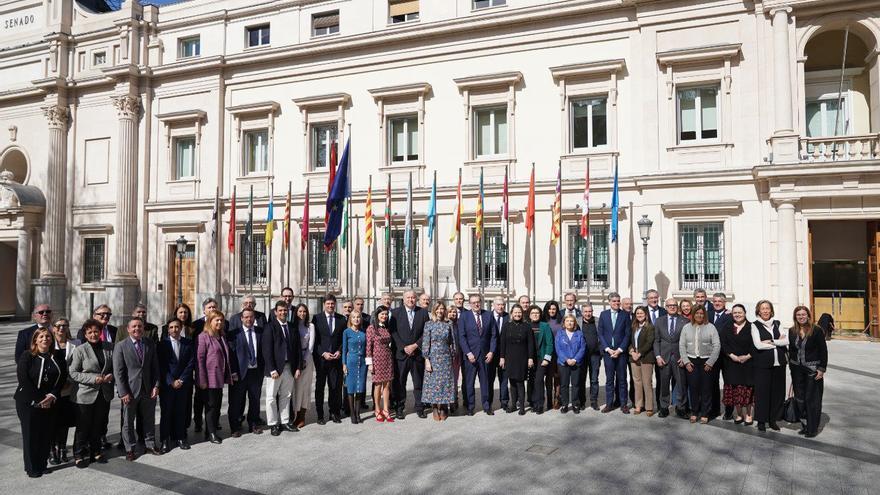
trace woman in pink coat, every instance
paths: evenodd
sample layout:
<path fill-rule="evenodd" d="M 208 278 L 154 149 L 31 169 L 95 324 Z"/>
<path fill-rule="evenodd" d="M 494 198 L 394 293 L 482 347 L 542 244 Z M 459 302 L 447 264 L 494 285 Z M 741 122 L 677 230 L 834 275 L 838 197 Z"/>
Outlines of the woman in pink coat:
<path fill-rule="evenodd" d="M 204 331 L 198 335 L 196 367 L 198 388 L 206 391 L 205 424 L 206 439 L 215 444 L 220 444 L 222 440 L 217 433 L 219 422 L 224 384 L 233 384 L 228 346 L 222 335 L 225 318 L 222 312 L 216 311 L 207 315 Z"/>

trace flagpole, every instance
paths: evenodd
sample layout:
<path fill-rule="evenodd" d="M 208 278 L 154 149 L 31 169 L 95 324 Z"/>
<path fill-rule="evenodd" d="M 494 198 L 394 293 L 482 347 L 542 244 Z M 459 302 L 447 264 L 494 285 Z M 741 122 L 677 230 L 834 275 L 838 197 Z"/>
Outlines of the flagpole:
<path fill-rule="evenodd" d="M 563 209 L 562 204 L 562 191 L 561 168 L 561 159 L 558 163 L 560 178 L 560 192 L 559 196 L 560 200 L 559 209 L 560 214 L 559 229 L 559 238 L 557 243 L 558 251 L 558 257 L 557 261 L 559 273 L 559 278 L 560 300 L 562 300 L 564 292 L 563 271 L 563 256 L 562 258 L 563 251 L 562 247 L 563 243 L 563 230 L 562 213 Z"/>
<path fill-rule="evenodd" d="M 459 171 L 457 198 L 457 216 L 452 221 L 457 222 L 456 229 L 457 229 L 456 240 L 456 253 L 461 254 L 461 241 L 460 220 L 462 212 L 461 211 L 461 195 L 462 173 L 462 169 L 460 166 Z M 462 282 L 461 279 L 461 263 L 459 260 L 456 276 L 456 291 L 461 291 Z"/>
<path fill-rule="evenodd" d="M 268 264 L 266 285 L 267 287 L 266 299 L 267 303 L 266 308 L 267 312 L 270 305 L 271 305 L 272 279 L 272 244 L 270 240 L 270 243 L 266 244 L 267 256 Z M 270 222 L 274 223 L 274 181 L 270 183 L 269 202 L 268 208 L 273 211 L 272 218 L 268 221 L 264 232 L 270 228 L 269 224 Z M 274 233 L 274 224 L 271 227 Z"/>
<path fill-rule="evenodd" d="M 310 182 L 307 178 L 306 183 L 306 190 L 304 199 L 304 207 L 300 233 L 301 237 L 300 246 L 303 247 L 302 239 L 303 229 L 306 229 L 305 244 L 305 264 L 304 268 L 305 272 L 305 304 L 311 313 L 311 307 L 309 306 L 310 298 L 309 292 L 311 287 L 310 282 L 311 267 L 310 260 L 310 247 L 309 230 L 310 220 L 307 214 L 307 210 L 305 206 L 309 202 Z"/>
<path fill-rule="evenodd" d="M 432 244 L 434 249 L 433 256 L 434 260 L 432 273 L 433 279 L 433 286 L 432 288 L 435 300 L 439 298 L 439 283 L 438 279 L 439 273 L 437 259 L 438 259 L 439 245 L 439 238 L 437 237 L 439 233 L 438 224 L 438 213 L 436 207 L 436 184 L 437 172 L 435 169 L 434 173 L 432 189 L 434 198 L 434 212 L 433 210 L 434 218 L 431 228 L 431 232 Z M 437 242 L 432 242 L 435 238 Z"/>
<path fill-rule="evenodd" d="M 532 228 L 530 233 L 531 237 L 531 257 L 530 261 L 531 267 L 531 288 L 532 294 L 531 298 L 533 301 L 537 301 L 536 274 L 536 230 L 537 230 L 534 224 L 536 219 L 532 217 Z M 532 173 L 530 182 L 533 182 L 534 176 L 534 161 L 532 164 Z M 536 195 L 536 191 L 532 190 L 531 193 Z M 527 214 L 529 214 L 528 207 L 527 208 Z"/>
<path fill-rule="evenodd" d="M 505 266 L 506 270 L 505 277 L 505 288 L 506 306 L 510 299 L 510 248 L 509 209 L 508 211 L 509 197 L 508 179 L 509 171 L 509 166 L 505 166 L 505 180 L 504 184 L 505 188 L 505 196 L 503 199 L 504 203 L 502 208 L 502 212 L 505 229 L 505 238 L 508 244 L 504 247 L 507 249 L 507 258 Z"/>
<path fill-rule="evenodd" d="M 287 242 L 286 263 L 286 281 L 285 286 L 290 287 L 290 266 L 291 238 L 289 230 L 290 230 L 290 220 L 289 215 L 292 215 L 291 209 L 292 209 L 291 199 L 292 191 L 292 181 L 289 181 L 288 200 L 286 215 L 288 216 L 285 228 L 285 238 Z"/>
<path fill-rule="evenodd" d="M 372 264 L 372 241 L 367 247 L 367 272 L 366 303 L 372 307 L 371 298 L 371 273 L 373 265 Z M 372 181 L 372 174 L 370 174 L 368 180 L 368 193 L 370 196 L 370 201 L 372 201 L 371 195 Z M 365 228 L 367 223 L 366 214 L 365 212 Z M 371 213 L 371 220 L 372 218 L 372 211 Z M 375 234 L 372 232 L 371 236 Z M 373 230 L 371 225 L 370 227 L 373 231 Z"/>
<path fill-rule="evenodd" d="M 484 210 L 483 197 L 483 171 L 481 167 L 480 183 L 479 186 L 478 197 L 480 212 L 480 229 L 478 241 L 478 262 L 479 272 L 480 292 L 481 300 L 483 299 L 484 291 L 484 263 L 485 259 L 484 252 L 484 245 L 483 240 L 485 236 L 483 223 L 484 217 L 483 208 Z"/>
<path fill-rule="evenodd" d="M 407 247 L 407 260 L 409 267 L 408 273 L 410 281 L 410 289 L 414 289 L 416 267 L 414 257 L 414 245 L 412 233 L 412 217 L 413 213 L 412 204 L 412 171 L 409 174 L 409 179 L 408 188 L 409 186 L 407 212 L 410 222 L 410 241 Z"/>
<path fill-rule="evenodd" d="M 253 255 L 253 185 L 250 186 L 249 207 L 249 211 L 248 220 L 250 224 L 250 233 L 248 236 L 248 259 L 247 263 L 248 267 L 248 271 L 249 293 L 253 293 L 253 268 L 254 264 Z"/>
<path fill-rule="evenodd" d="M 393 219 L 393 215 L 390 208 L 391 202 L 391 175 L 387 173 L 386 205 L 386 225 L 385 248 L 385 271 L 388 288 L 388 293 L 392 294 L 391 257 L 391 242 Z"/>
<path fill-rule="evenodd" d="M 345 235 L 346 243 L 346 264 L 347 270 L 346 284 L 347 286 L 346 291 L 350 299 L 354 296 L 353 286 L 354 284 L 354 274 L 352 268 L 353 255 L 351 246 L 353 240 L 350 236 L 352 219 L 351 216 L 351 197 L 350 193 L 351 175 L 351 151 L 350 147 L 351 127 L 351 123 L 347 123 L 348 131 L 346 135 L 347 142 L 349 146 L 348 151 L 347 172 L 348 190 L 346 206 L 347 206 L 348 221 L 346 225 L 346 231 Z"/>
<path fill-rule="evenodd" d="M 590 192 L 588 188 L 590 177 L 590 161 L 587 157 L 586 168 L 586 177 L 587 185 L 585 186 L 587 198 L 585 198 L 586 216 L 585 224 L 586 242 L 585 250 L 586 252 L 586 266 L 587 298 L 587 302 L 591 304 L 591 291 L 593 268 L 591 265 L 592 260 L 590 255 L 592 238 L 590 231 L 590 217 L 591 211 L 589 203 L 589 196 Z"/>
<path fill-rule="evenodd" d="M 237 231 L 235 225 L 235 213 L 236 186 L 233 184 L 232 199 L 233 197 L 232 206 L 232 213 L 230 217 L 231 226 L 227 233 L 231 232 L 232 238 L 233 236 L 232 242 L 235 242 L 234 247 L 237 243 Z M 232 276 L 230 285 L 231 289 L 231 300 L 234 302 L 236 282 L 236 271 L 235 252 L 233 248 L 230 256 L 231 272 Z M 230 243 L 229 239 L 227 239 L 227 244 Z"/>

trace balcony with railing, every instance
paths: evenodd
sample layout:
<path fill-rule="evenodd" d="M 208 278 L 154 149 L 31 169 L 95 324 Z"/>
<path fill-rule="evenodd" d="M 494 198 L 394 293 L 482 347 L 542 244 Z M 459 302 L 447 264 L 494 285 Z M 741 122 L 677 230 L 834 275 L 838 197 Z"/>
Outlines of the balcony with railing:
<path fill-rule="evenodd" d="M 800 139 L 800 155 L 802 160 L 808 162 L 824 162 L 870 160 L 880 157 L 880 133 L 873 133 L 869 134 L 844 136 L 814 137 L 804 137 Z"/>

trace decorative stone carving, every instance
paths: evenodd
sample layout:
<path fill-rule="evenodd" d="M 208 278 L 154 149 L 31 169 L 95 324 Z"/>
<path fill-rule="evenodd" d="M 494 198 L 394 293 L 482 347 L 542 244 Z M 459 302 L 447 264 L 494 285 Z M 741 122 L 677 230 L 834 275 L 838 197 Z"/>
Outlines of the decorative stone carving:
<path fill-rule="evenodd" d="M 69 111 L 66 106 L 56 105 L 50 105 L 42 108 L 44 115 L 48 121 L 49 127 L 55 127 L 62 128 L 66 127 L 68 119 Z"/>
<path fill-rule="evenodd" d="M 17 133 L 18 129 L 16 125 L 10 125 L 8 128 L 9 136 L 9 140 L 14 143 L 17 139 Z"/>
<path fill-rule="evenodd" d="M 0 209 L 9 209 L 16 208 L 20 205 L 18 197 L 12 188 L 7 185 L 16 183 L 14 180 L 14 175 L 10 170 L 5 170 L 0 173 Z"/>
<path fill-rule="evenodd" d="M 128 95 L 122 95 L 120 96 L 112 97 L 113 104 L 117 111 L 118 118 L 127 118 L 132 119 L 136 118 L 140 109 L 140 98 Z"/>

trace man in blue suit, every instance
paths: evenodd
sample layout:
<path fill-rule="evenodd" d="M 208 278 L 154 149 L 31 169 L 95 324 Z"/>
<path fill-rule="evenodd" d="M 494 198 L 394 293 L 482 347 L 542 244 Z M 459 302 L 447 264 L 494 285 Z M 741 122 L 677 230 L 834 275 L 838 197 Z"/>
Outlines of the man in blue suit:
<path fill-rule="evenodd" d="M 264 373 L 264 362 L 261 343 L 263 328 L 257 325 L 258 316 L 253 309 L 245 307 L 240 314 L 240 328 L 232 328 L 228 340 L 231 353 L 231 366 L 233 374 L 233 382 L 229 389 L 228 419 L 233 437 L 240 437 L 245 408 L 245 399 L 248 403 L 247 418 L 249 431 L 255 434 L 262 434 L 262 428 L 260 414 L 260 403 Z"/>
<path fill-rule="evenodd" d="M 732 316 L 726 307 L 727 300 L 725 294 L 721 292 L 716 292 L 712 297 L 711 304 L 707 313 L 708 322 L 712 323 L 719 333 L 727 326 L 733 324 Z M 720 385 L 721 371 L 721 366 L 714 366 L 712 372 L 712 407 L 710 413 L 710 417 L 716 417 L 720 415 L 721 407 L 721 389 Z M 726 406 L 723 419 L 728 421 L 733 420 L 733 406 Z"/>
<path fill-rule="evenodd" d="M 493 361 L 488 368 L 490 386 L 488 388 L 490 407 L 494 402 L 494 384 L 497 376 L 499 386 L 499 396 L 501 408 L 505 410 L 508 409 L 509 395 L 507 373 L 500 365 L 500 353 L 494 353 Z M 499 296 L 494 298 L 492 306 L 491 316 L 495 323 L 497 331 L 497 342 L 500 342 L 504 326 L 509 320 L 509 315 L 505 310 L 505 297 Z"/>
<path fill-rule="evenodd" d="M 459 341 L 463 356 L 465 396 L 465 405 L 469 416 L 474 415 L 475 401 L 475 378 L 479 377 L 483 410 L 488 415 L 494 415 L 491 406 L 489 388 L 494 385 L 489 379 L 488 368 L 491 364 L 496 350 L 498 329 L 495 321 L 492 317 L 491 312 L 483 310 L 481 296 L 474 294 L 469 297 L 471 309 L 462 313 L 459 317 L 458 323 Z"/>
<path fill-rule="evenodd" d="M 171 450 L 171 442 L 175 442 L 183 450 L 189 450 L 186 435 L 186 421 L 189 416 L 188 407 L 189 399 L 192 394 L 195 357 L 195 346 L 192 340 L 180 336 L 183 326 L 181 320 L 173 319 L 167 324 L 167 337 L 158 343 L 157 354 L 159 364 L 160 412 L 161 410 L 160 429 L 161 447 L 164 454 Z"/>
<path fill-rule="evenodd" d="M 606 414 L 614 409 L 615 396 L 619 401 L 622 413 L 629 414 L 627 390 L 627 356 L 625 352 L 629 345 L 631 320 L 630 314 L 621 309 L 621 299 L 619 293 L 613 292 L 609 295 L 610 309 L 605 310 L 601 313 L 598 324 L 598 332 L 606 375 L 606 405 L 601 411 Z"/>

